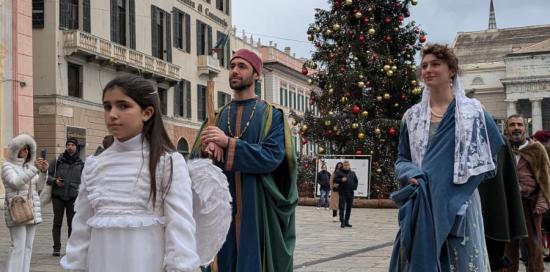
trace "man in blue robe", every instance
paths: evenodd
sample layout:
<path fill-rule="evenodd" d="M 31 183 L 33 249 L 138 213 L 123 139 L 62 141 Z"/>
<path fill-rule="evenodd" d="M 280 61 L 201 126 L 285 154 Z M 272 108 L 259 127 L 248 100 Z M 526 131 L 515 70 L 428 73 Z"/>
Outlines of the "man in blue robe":
<path fill-rule="evenodd" d="M 217 164 L 227 176 L 233 201 L 233 212 L 232 223 L 226 241 L 213 264 L 204 270 L 226 272 L 293 271 L 293 254 L 295 243 L 295 207 L 297 203 L 296 170 L 296 159 L 289 128 L 283 111 L 260 99 L 255 94 L 255 82 L 261 76 L 262 60 L 254 53 L 245 49 L 238 50 L 231 60 L 229 82 L 234 91 L 233 100 L 221 109 L 215 120 L 215 126 L 207 126 L 205 122 L 193 147 L 192 157 L 210 155 L 217 159 Z"/>

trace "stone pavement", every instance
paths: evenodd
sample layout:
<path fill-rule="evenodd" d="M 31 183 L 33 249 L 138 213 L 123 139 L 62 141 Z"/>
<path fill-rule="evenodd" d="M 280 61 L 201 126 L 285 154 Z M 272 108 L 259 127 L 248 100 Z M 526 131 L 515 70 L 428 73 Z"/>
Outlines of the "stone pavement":
<path fill-rule="evenodd" d="M 340 228 L 340 224 L 331 221 L 332 211 L 318 210 L 314 207 L 299 206 L 297 210 L 297 240 L 295 253 L 294 266 L 296 272 L 365 272 L 378 272 L 387 271 L 393 240 L 397 231 L 397 209 L 353 209 L 351 219 L 352 228 Z M 42 272 L 63 271 L 58 264 L 59 258 L 51 256 L 52 248 L 51 236 L 52 208 L 48 204 L 43 215 L 44 221 L 38 228 L 35 240 L 31 267 L 31 271 Z M 2 219 L 0 219 L 0 271 L 2 271 L 6 258 L 9 240 L 9 233 Z M 550 272 L 550 267 L 547 263 L 546 268 Z M 63 230 L 66 234 L 66 226 Z M 523 267 L 519 271 L 525 271 Z"/>

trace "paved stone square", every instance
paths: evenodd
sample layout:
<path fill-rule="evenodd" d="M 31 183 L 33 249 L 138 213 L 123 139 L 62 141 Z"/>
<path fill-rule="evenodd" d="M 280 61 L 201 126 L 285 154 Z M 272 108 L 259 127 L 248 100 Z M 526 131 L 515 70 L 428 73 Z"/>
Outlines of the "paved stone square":
<path fill-rule="evenodd" d="M 297 240 L 295 253 L 294 266 L 296 272 L 378 272 L 387 271 L 393 240 L 397 231 L 397 209 L 353 209 L 350 222 L 354 227 L 341 229 L 339 222 L 332 222 L 332 211 L 301 206 L 297 208 Z M 35 240 L 31 267 L 31 271 L 38 272 L 44 272 L 63 271 L 58 264 L 60 258 L 52 256 L 51 226 L 53 217 L 51 205 L 45 208 L 43 216 L 44 222 L 39 225 Z M 9 233 L 2 219 L 0 223 L 0 271 L 2 271 L 6 258 L 9 240 Z M 547 263 L 546 267 L 549 272 L 550 267 Z M 62 231 L 66 234 L 66 226 Z M 66 239 L 63 239 L 63 247 Z M 525 271 L 523 267 L 519 271 Z"/>

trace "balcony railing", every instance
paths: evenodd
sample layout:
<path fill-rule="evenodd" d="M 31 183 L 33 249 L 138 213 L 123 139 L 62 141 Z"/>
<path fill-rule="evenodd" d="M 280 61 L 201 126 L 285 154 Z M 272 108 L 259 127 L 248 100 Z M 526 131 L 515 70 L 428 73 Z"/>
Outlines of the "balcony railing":
<path fill-rule="evenodd" d="M 199 75 L 201 75 L 205 74 L 211 76 L 215 76 L 221 72 L 220 68 L 219 61 L 218 59 L 211 55 L 199 55 L 198 58 L 198 67 Z"/>
<path fill-rule="evenodd" d="M 115 43 L 87 33 L 76 30 L 63 31 L 64 47 L 68 56 L 74 53 L 82 53 L 93 56 L 100 60 L 110 61 L 114 66 L 127 66 L 151 74 L 156 77 L 165 78 L 170 81 L 179 81 L 181 77 L 180 74 L 181 67 L 165 61 Z"/>

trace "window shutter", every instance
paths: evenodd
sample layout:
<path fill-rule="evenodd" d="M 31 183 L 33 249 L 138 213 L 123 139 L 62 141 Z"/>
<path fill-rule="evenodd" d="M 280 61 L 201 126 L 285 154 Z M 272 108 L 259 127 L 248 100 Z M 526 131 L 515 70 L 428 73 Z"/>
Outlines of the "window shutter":
<path fill-rule="evenodd" d="M 185 15 L 185 33 L 186 33 L 184 37 L 186 45 L 186 52 L 189 53 L 191 52 L 191 29 L 190 31 L 191 26 L 190 19 L 190 15 L 186 14 Z"/>
<path fill-rule="evenodd" d="M 165 26 L 166 36 L 165 40 L 166 54 L 166 58 L 165 60 L 169 62 L 172 62 L 172 49 L 171 32 L 172 34 L 171 28 L 172 30 L 171 23 L 171 18 L 170 13 L 166 12 L 162 12 L 165 14 L 166 21 L 165 19 Z"/>
<path fill-rule="evenodd" d="M 136 33 L 135 14 L 135 0 L 129 0 L 129 25 L 130 39 L 129 44 L 130 48 L 135 49 L 136 49 Z"/>
<path fill-rule="evenodd" d="M 86 32 L 90 33 L 91 31 L 91 13 L 90 0 L 83 0 L 83 31 Z"/>
<path fill-rule="evenodd" d="M 181 15 L 174 7 L 172 11 L 173 23 L 173 43 L 174 47 L 178 48 L 182 48 L 182 45 L 180 44 L 181 28 L 180 26 L 179 28 L 180 17 L 181 19 Z"/>
<path fill-rule="evenodd" d="M 213 44 L 212 35 L 212 27 L 207 25 L 208 32 L 207 33 L 208 37 L 207 35 L 208 48 L 207 48 L 208 50 L 205 55 L 212 55 L 212 42 Z"/>
<path fill-rule="evenodd" d="M 157 46 L 158 42 L 158 33 L 156 30 L 156 25 L 157 13 L 156 8 L 155 6 L 151 6 L 151 32 L 152 50 L 152 54 L 154 57 L 158 57 L 158 50 Z"/>
<path fill-rule="evenodd" d="M 204 40 L 203 29 L 203 25 L 201 21 L 197 20 L 196 26 L 197 46 L 197 55 L 203 55 L 204 47 L 203 49 Z"/>
<path fill-rule="evenodd" d="M 117 33 L 119 28 L 118 25 L 118 21 L 117 19 L 118 15 L 117 8 L 118 8 L 117 4 L 117 0 L 111 0 L 110 16 L 111 20 L 110 22 L 111 24 L 111 41 L 116 42 L 118 42 L 118 33 Z"/>

